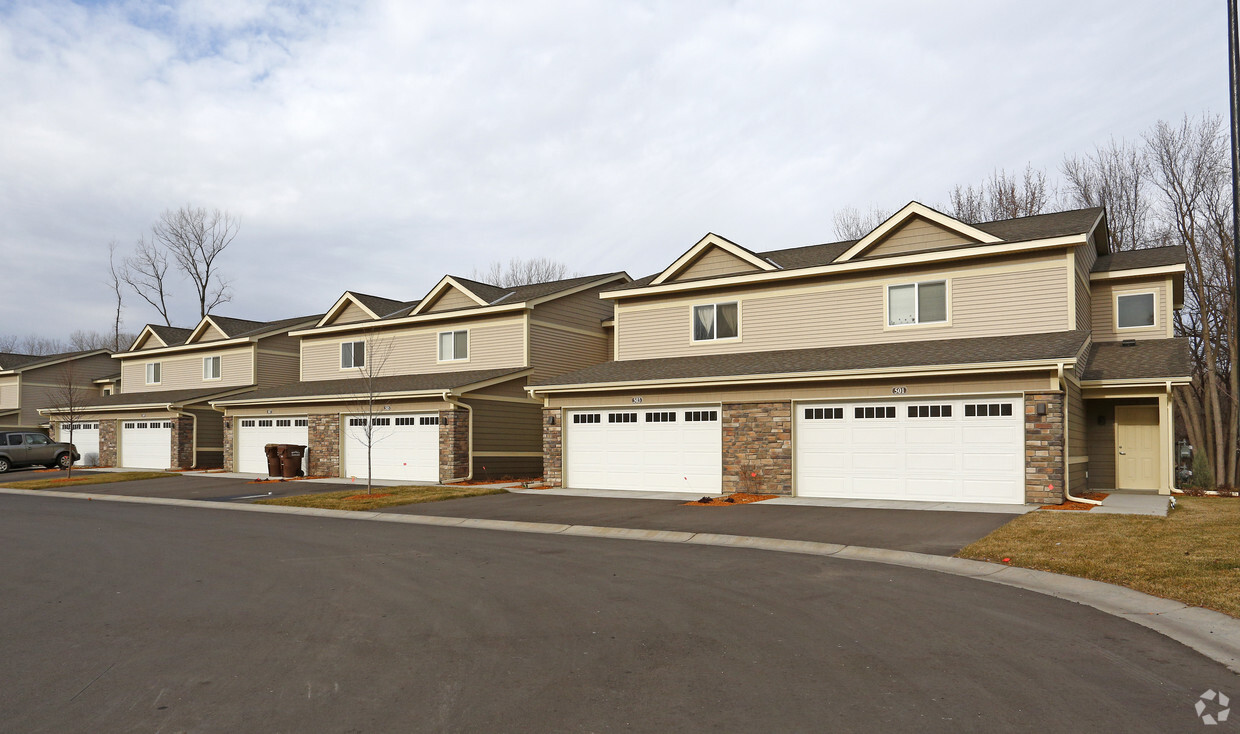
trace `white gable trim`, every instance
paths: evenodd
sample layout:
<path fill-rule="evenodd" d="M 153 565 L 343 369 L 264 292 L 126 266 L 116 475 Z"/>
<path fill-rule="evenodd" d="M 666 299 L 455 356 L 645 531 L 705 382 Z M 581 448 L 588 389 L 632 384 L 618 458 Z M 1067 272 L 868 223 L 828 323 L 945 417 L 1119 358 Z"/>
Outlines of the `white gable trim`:
<path fill-rule="evenodd" d="M 333 305 L 327 312 L 315 325 L 316 328 L 326 325 L 333 319 L 337 317 L 341 311 L 351 303 L 356 305 L 373 318 L 377 320 L 380 316 L 367 307 L 351 293 L 346 291 Z"/>
<path fill-rule="evenodd" d="M 653 280 L 650 285 L 659 285 L 674 277 L 688 267 L 703 253 L 709 248 L 714 247 L 721 249 L 763 271 L 773 271 L 778 269 L 775 265 L 740 246 L 713 233 L 709 233 L 686 252 Z"/>
<path fill-rule="evenodd" d="M 148 324 L 139 334 L 131 346 L 128 351 L 133 351 L 137 350 L 150 339 L 154 339 L 158 342 L 160 346 L 166 347 L 167 345 Z"/>
<path fill-rule="evenodd" d="M 862 254 L 888 234 L 915 217 L 920 217 L 982 244 L 993 244 L 1003 242 L 1001 239 L 917 202 L 912 201 L 858 241 L 835 261 L 844 262 Z"/>
<path fill-rule="evenodd" d="M 450 276 L 444 276 L 409 315 L 417 315 L 424 312 L 449 288 L 454 288 L 460 291 L 476 302 L 480 306 L 487 306 L 492 305 Z"/>
<path fill-rule="evenodd" d="M 206 315 L 198 324 L 186 340 L 186 344 L 195 343 L 205 330 L 207 325 L 213 326 L 217 330 L 223 335 L 225 339 L 229 339 L 230 335 L 217 323 L 212 320 L 210 315 Z"/>

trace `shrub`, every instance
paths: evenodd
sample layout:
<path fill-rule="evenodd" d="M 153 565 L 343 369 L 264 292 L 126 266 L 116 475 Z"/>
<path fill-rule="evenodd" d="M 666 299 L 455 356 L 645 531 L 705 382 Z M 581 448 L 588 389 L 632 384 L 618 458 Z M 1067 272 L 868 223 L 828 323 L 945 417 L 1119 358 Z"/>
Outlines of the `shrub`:
<path fill-rule="evenodd" d="M 1204 451 L 1195 451 L 1193 456 L 1192 471 L 1192 475 L 1187 484 L 1187 488 L 1199 489 L 1200 490 L 1212 489 L 1215 485 L 1213 474 Z"/>

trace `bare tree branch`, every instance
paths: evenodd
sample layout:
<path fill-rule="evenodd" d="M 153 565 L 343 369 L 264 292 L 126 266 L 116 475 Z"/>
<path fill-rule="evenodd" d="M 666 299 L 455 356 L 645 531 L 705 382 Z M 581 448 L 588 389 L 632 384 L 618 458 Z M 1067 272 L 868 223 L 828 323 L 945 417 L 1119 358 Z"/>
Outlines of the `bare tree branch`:
<path fill-rule="evenodd" d="M 352 414 L 346 421 L 346 431 L 356 437 L 365 445 L 367 457 L 367 494 L 372 493 L 372 458 L 374 446 L 391 435 L 392 429 L 390 425 L 380 425 L 376 419 L 382 411 L 376 410 L 380 394 L 378 379 L 386 375 L 385 368 L 395 346 L 391 337 L 381 337 L 375 330 L 369 330 L 361 341 L 364 347 L 362 363 L 357 366 L 357 354 L 353 352 L 354 368 L 360 381 L 360 388 L 356 398 L 350 404 Z"/>
<path fill-rule="evenodd" d="M 239 230 L 239 221 L 229 214 L 218 209 L 209 211 L 204 208 L 184 206 L 176 210 L 166 210 L 152 229 L 152 238 L 165 252 L 171 255 L 177 267 L 194 285 L 200 309 L 200 319 L 216 307 L 231 300 L 231 290 L 228 282 L 218 270 L 217 260 L 234 240 Z"/>
<path fill-rule="evenodd" d="M 566 264 L 545 258 L 514 259 L 504 263 L 496 261 L 482 271 L 474 269 L 470 277 L 478 281 L 502 287 L 508 287 L 553 281 L 577 276 L 581 273 L 569 273 Z"/>
<path fill-rule="evenodd" d="M 110 348 L 114 353 L 121 350 L 121 333 L 123 298 L 122 280 L 119 275 L 116 263 L 116 251 L 119 245 L 115 239 L 109 242 L 109 285 L 112 290 L 115 300 L 115 311 Z"/>
<path fill-rule="evenodd" d="M 141 298 L 157 310 L 167 326 L 171 326 L 167 301 L 169 294 L 166 289 L 169 264 L 167 256 L 155 241 L 140 237 L 135 246 L 134 254 L 125 259 L 118 277 L 126 284 Z"/>
<path fill-rule="evenodd" d="M 833 218 L 835 236 L 841 240 L 857 240 L 862 238 L 891 216 L 892 212 L 875 206 L 866 211 L 862 211 L 852 206 L 847 206 L 834 213 Z"/>

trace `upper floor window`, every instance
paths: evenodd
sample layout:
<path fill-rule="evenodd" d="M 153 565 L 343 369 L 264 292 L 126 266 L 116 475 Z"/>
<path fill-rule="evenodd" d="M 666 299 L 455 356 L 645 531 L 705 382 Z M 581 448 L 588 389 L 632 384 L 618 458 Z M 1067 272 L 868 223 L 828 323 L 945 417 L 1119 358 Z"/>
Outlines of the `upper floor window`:
<path fill-rule="evenodd" d="M 1155 326 L 1155 294 L 1150 292 L 1117 295 L 1116 302 L 1117 324 L 1118 328 L 1135 328 Z"/>
<path fill-rule="evenodd" d="M 341 343 L 341 369 L 360 368 L 365 366 L 365 348 L 366 346 L 364 341 L 355 341 Z"/>
<path fill-rule="evenodd" d="M 159 384 L 161 381 L 161 363 L 157 362 L 153 362 L 145 364 L 145 380 L 146 384 Z"/>
<path fill-rule="evenodd" d="M 469 358 L 469 334 L 468 330 L 440 332 L 438 336 L 439 340 L 438 355 L 439 361 L 445 361 L 464 360 Z"/>
<path fill-rule="evenodd" d="M 887 290 L 888 306 L 888 325 L 892 326 L 947 322 L 947 292 L 946 281 L 928 281 L 910 284 L 889 286 Z"/>
<path fill-rule="evenodd" d="M 704 341 L 737 338 L 739 334 L 739 306 L 737 302 L 693 306 L 693 341 Z"/>
<path fill-rule="evenodd" d="M 204 380 L 217 380 L 221 378 L 221 356 L 211 356 L 203 358 L 203 376 Z"/>

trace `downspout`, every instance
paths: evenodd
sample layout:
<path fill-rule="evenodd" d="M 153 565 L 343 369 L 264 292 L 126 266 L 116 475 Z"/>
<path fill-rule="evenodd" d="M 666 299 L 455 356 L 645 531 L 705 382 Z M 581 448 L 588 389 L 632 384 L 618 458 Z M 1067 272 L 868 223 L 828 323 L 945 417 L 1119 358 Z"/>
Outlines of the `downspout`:
<path fill-rule="evenodd" d="M 441 396 L 444 401 L 451 405 L 465 409 L 467 413 L 469 421 L 468 427 L 467 452 L 467 461 L 468 471 L 466 475 L 462 477 L 456 477 L 442 480 L 441 483 L 446 484 L 467 481 L 473 479 L 473 443 L 474 445 L 473 432 L 474 424 L 472 407 L 451 397 L 451 391 L 445 390 Z"/>
<path fill-rule="evenodd" d="M 193 458 L 189 469 L 193 469 L 197 468 L 197 419 L 195 415 L 173 407 L 170 404 L 167 408 L 170 413 L 184 417 L 189 417 L 192 422 L 192 454 Z"/>
<path fill-rule="evenodd" d="M 1064 499 L 1068 501 L 1097 506 L 1103 505 L 1101 501 L 1093 500 L 1071 495 L 1069 477 L 1070 465 L 1067 461 L 1071 458 L 1068 453 L 1070 434 L 1070 423 L 1068 419 L 1068 392 L 1066 388 L 1066 380 L 1064 374 L 1064 363 L 1060 362 L 1057 368 L 1058 380 L 1065 397 L 1063 411 L 1065 444 L 1063 453 L 1065 474 L 1064 487 Z"/>

